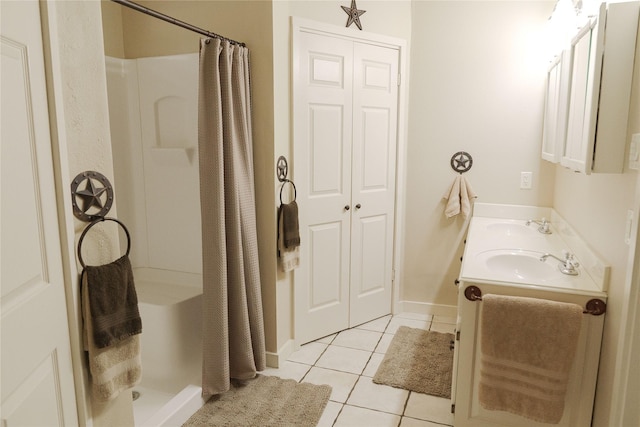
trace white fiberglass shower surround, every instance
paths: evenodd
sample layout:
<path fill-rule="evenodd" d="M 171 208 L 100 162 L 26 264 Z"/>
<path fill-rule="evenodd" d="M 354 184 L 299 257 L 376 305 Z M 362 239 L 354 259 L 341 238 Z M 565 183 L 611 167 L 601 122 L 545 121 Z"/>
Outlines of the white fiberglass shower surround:
<path fill-rule="evenodd" d="M 140 386 L 135 388 L 134 415 L 136 425 L 159 425 L 190 399 L 199 405 L 202 362 L 202 260 L 198 152 L 198 53 L 181 55 L 133 59 L 106 58 L 111 134 L 114 163 L 114 184 L 119 218 L 129 225 L 132 240 L 131 255 L 144 331 L 141 336 L 143 377 Z"/>

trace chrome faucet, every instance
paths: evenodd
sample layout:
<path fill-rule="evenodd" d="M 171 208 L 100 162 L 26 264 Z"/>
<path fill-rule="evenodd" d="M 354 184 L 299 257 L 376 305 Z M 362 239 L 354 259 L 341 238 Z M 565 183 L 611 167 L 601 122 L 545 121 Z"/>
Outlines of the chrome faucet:
<path fill-rule="evenodd" d="M 550 228 L 550 222 L 545 219 L 547 218 L 542 218 L 542 220 L 527 220 L 525 224 L 528 227 L 531 223 L 535 223 L 539 225 L 538 229 L 538 233 L 539 232 L 543 234 L 552 234 L 552 232 Z"/>
<path fill-rule="evenodd" d="M 563 251 L 564 259 L 562 259 L 550 253 L 546 253 L 540 257 L 540 261 L 545 262 L 548 257 L 556 258 L 560 263 L 558 264 L 558 268 L 563 274 L 572 275 L 578 275 L 578 271 L 576 269 L 580 265 L 576 259 L 574 255 L 567 251 Z"/>

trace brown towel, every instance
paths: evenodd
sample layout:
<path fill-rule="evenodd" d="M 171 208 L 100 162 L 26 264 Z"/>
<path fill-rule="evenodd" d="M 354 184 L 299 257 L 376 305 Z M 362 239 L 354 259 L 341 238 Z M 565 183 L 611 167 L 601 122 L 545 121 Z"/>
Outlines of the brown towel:
<path fill-rule="evenodd" d="M 479 389 L 479 402 L 486 409 L 510 412 L 539 422 L 556 424 L 562 419 L 567 386 L 581 328 L 582 308 L 578 305 L 539 299 L 493 295 L 488 294 L 482 297 L 481 342 L 481 369 Z"/>
<path fill-rule="evenodd" d="M 130 389 L 141 381 L 141 359 L 139 335 L 133 335 L 105 348 L 96 348 L 92 333 L 93 329 L 90 300 L 89 296 L 87 275 L 83 273 L 81 293 L 82 299 L 83 331 L 83 345 L 88 354 L 89 369 L 91 378 L 91 395 L 98 401 L 103 402 L 111 400 L 116 397 L 123 391 Z"/>
<path fill-rule="evenodd" d="M 280 264 L 281 269 L 284 273 L 292 270 L 296 268 L 300 265 L 300 246 L 289 248 L 284 247 L 283 234 L 284 236 L 283 227 L 283 219 L 282 215 L 278 215 L 278 240 L 277 244 L 278 250 L 278 256 Z"/>
<path fill-rule="evenodd" d="M 298 207 L 296 202 L 292 201 L 291 203 L 285 204 L 281 204 L 280 209 L 280 213 L 282 216 L 283 240 L 285 248 L 294 248 L 300 246 L 299 224 L 298 219 Z"/>
<path fill-rule="evenodd" d="M 141 333 L 142 324 L 138 309 L 138 304 L 131 265 L 128 257 L 126 255 L 112 263 L 100 266 L 86 266 L 83 272 L 87 279 L 87 292 L 90 305 L 93 328 L 93 339 L 97 348 L 105 348 L 134 335 Z"/>

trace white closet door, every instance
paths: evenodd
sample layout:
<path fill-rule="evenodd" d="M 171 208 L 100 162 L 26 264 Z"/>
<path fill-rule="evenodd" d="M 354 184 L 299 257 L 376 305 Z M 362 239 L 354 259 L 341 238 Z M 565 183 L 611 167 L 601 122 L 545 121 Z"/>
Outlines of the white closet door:
<path fill-rule="evenodd" d="M 39 2 L 0 2 L 1 17 L 1 112 L 1 214 L 0 231 L 2 238 L 0 269 L 1 317 L 1 425 L 64 426 L 78 425 L 68 327 L 60 240 L 57 215 L 53 167 L 45 77 Z"/>
<path fill-rule="evenodd" d="M 297 187 L 301 236 L 301 265 L 295 272 L 295 335 L 297 343 L 304 343 L 349 327 L 349 269 L 350 247 L 352 99 L 352 41 L 300 32 L 294 59 L 294 160 L 292 166 Z"/>
<path fill-rule="evenodd" d="M 350 306 L 350 327 L 355 326 L 391 312 L 393 259 L 397 124 L 398 68 L 398 50 L 368 44 L 354 43 L 354 73 L 352 165 L 352 202 Z"/>

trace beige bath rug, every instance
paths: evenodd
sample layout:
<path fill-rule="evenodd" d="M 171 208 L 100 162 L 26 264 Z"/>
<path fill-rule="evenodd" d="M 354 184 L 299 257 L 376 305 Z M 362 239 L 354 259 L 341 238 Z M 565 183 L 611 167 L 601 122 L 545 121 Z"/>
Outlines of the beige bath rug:
<path fill-rule="evenodd" d="M 331 393 L 331 387 L 327 385 L 316 385 L 308 383 L 299 383 L 294 380 L 270 376 L 259 376 L 254 379 L 233 385 L 231 390 L 226 393 L 213 397 L 182 426 L 283 426 L 316 426 L 323 412 Z"/>
<path fill-rule="evenodd" d="M 387 385 L 412 391 L 436 396 L 450 398 L 453 366 L 453 352 L 449 343 L 455 338 L 453 334 L 428 331 L 401 326 L 397 331 L 373 379 L 374 383 Z"/>

